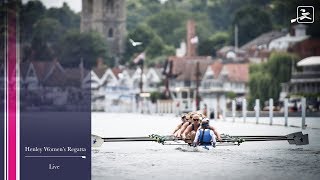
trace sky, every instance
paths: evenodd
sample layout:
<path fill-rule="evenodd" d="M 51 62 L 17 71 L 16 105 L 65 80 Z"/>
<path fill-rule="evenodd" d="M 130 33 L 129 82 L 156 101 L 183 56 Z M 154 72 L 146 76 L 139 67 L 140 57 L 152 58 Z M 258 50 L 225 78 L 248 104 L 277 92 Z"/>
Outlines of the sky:
<path fill-rule="evenodd" d="M 63 3 L 63 2 L 67 2 L 67 3 L 72 10 L 76 12 L 80 12 L 82 7 L 82 0 L 40 0 L 47 8 L 54 7 L 61 7 Z M 24 3 L 31 0 L 22 0 L 23 4 Z"/>
<path fill-rule="evenodd" d="M 80 12 L 82 8 L 82 0 L 40 0 L 47 8 L 54 7 L 61 7 L 63 3 L 63 2 L 67 2 L 67 3 L 72 10 L 76 12 Z M 24 3 L 31 0 L 22 0 L 23 4 Z M 168 1 L 166 0 L 159 0 L 162 2 Z"/>

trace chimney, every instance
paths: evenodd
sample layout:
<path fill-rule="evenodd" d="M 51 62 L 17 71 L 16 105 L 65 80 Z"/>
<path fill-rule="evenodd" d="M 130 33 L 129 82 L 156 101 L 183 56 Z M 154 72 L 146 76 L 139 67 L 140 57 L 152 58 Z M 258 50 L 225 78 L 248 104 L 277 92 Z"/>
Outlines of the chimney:
<path fill-rule="evenodd" d="M 197 38 L 195 30 L 195 22 L 192 20 L 188 20 L 187 23 L 187 49 L 186 56 L 195 56 L 197 55 L 196 51 L 197 43 Z"/>
<path fill-rule="evenodd" d="M 299 24 L 293 27 L 294 29 L 294 34 L 297 38 L 298 37 L 306 36 L 306 30 L 307 26 L 302 24 Z"/>

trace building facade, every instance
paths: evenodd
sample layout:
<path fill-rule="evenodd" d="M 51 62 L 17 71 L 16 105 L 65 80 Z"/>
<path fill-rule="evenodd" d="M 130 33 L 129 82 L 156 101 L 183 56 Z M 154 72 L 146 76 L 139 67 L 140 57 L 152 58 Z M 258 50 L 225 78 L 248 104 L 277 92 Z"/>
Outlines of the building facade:
<path fill-rule="evenodd" d="M 101 33 L 107 43 L 110 55 L 115 58 L 121 58 L 121 57 L 125 50 L 126 23 L 126 0 L 82 0 L 81 26 L 81 32 L 97 31 L 97 32 Z"/>
<path fill-rule="evenodd" d="M 284 98 L 285 97 L 291 95 L 302 95 L 315 94 L 319 94 L 320 90 L 320 56 L 313 56 L 303 59 L 297 63 L 297 66 L 301 68 L 303 70 L 301 71 L 293 71 L 291 77 L 290 82 L 284 83 L 282 85 L 282 91 L 280 97 Z"/>

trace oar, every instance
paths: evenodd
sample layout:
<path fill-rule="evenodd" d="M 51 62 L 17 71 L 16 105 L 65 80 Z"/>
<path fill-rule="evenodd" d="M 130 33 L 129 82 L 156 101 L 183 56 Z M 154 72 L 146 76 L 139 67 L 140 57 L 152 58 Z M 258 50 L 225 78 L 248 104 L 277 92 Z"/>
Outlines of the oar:
<path fill-rule="evenodd" d="M 164 143 L 165 141 L 169 141 L 182 140 L 181 138 L 175 138 L 171 136 L 161 136 L 153 134 L 148 137 L 121 137 L 103 138 L 102 137 L 95 135 L 91 135 L 91 141 L 92 147 L 99 147 L 105 142 L 132 142 L 147 141 L 151 141 L 155 142 Z M 185 140 L 189 140 L 191 139 L 187 139 Z"/>
<path fill-rule="evenodd" d="M 265 141 L 278 141 L 285 140 L 289 142 L 289 144 L 304 145 L 305 145 L 309 144 L 308 135 L 309 134 L 302 134 L 302 132 L 295 132 L 297 133 L 292 133 L 285 136 L 238 136 L 222 135 L 222 142 L 225 143 L 237 143 L 237 145 L 239 145 L 244 142 Z M 152 141 L 164 144 L 165 141 L 169 141 L 182 140 L 181 138 L 174 138 L 171 136 L 162 136 L 154 134 L 153 134 L 148 137 L 122 137 L 104 138 L 94 135 L 93 134 L 91 138 L 92 140 L 92 147 L 100 147 L 103 143 L 104 142 L 127 142 L 134 141 L 132 142 L 143 141 Z M 185 139 L 188 140 L 190 139 Z"/>
<path fill-rule="evenodd" d="M 238 144 L 233 143 L 229 142 L 231 143 L 216 143 L 215 147 L 216 146 L 234 146 Z M 191 146 L 189 144 L 185 143 L 165 143 L 162 145 L 186 145 Z"/>
<path fill-rule="evenodd" d="M 115 140 L 120 140 L 135 139 L 150 139 L 152 135 L 148 136 L 136 137 L 114 137 L 104 138 L 102 139 Z M 170 138 L 173 136 L 162 136 L 166 138 Z"/>
<path fill-rule="evenodd" d="M 224 137 L 223 138 L 232 140 L 233 138 L 236 139 L 243 139 L 243 140 L 248 142 L 253 141 L 271 141 L 286 140 L 291 144 L 301 145 L 305 145 L 309 144 L 308 135 L 309 134 L 302 134 L 302 132 L 294 132 L 296 133 L 292 133 L 285 136 L 234 136 L 224 135 Z"/>

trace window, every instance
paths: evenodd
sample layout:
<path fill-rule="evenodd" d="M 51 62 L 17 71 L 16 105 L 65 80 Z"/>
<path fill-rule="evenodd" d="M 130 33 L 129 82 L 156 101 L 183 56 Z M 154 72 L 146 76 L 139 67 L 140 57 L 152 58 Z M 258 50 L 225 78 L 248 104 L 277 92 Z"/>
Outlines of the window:
<path fill-rule="evenodd" d="M 187 87 L 191 86 L 191 81 L 186 80 L 185 82 L 184 80 L 184 86 Z"/>
<path fill-rule="evenodd" d="M 106 3 L 107 8 L 107 12 L 115 13 L 114 12 L 114 1 L 112 0 L 107 0 Z"/>
<path fill-rule="evenodd" d="M 114 33 L 112 28 L 111 27 L 108 31 L 108 36 L 109 38 L 113 38 L 113 33 Z"/>

